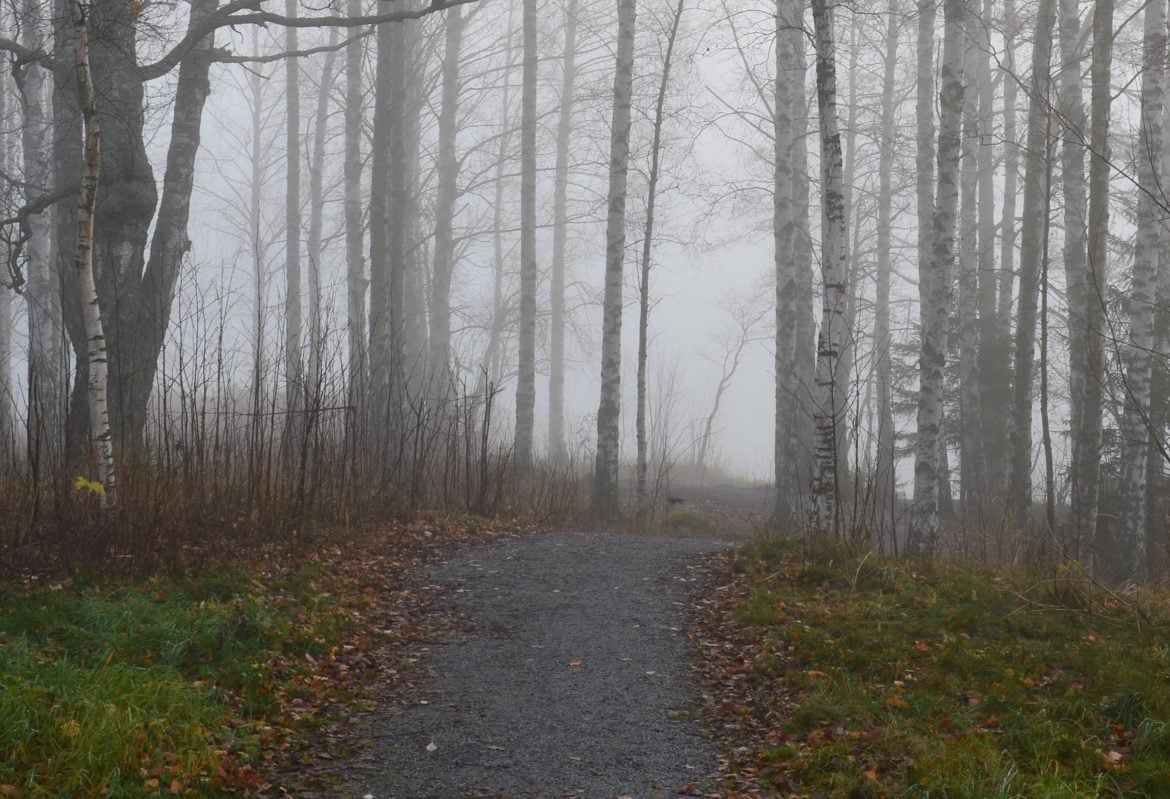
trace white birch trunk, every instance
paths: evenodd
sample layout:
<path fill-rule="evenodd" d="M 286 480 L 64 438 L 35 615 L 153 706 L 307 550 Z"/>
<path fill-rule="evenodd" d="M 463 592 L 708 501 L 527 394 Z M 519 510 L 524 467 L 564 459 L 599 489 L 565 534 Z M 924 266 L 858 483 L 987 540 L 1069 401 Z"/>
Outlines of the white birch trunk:
<path fill-rule="evenodd" d="M 593 513 L 600 518 L 613 518 L 619 514 L 620 390 L 623 266 L 626 234 L 625 215 L 629 158 L 636 13 L 636 0 L 618 0 L 618 32 L 611 129 L 606 246 L 606 265 L 603 308 L 601 360 L 601 388 L 597 422 L 597 449 L 593 501 Z"/>
<path fill-rule="evenodd" d="M 98 479 L 102 487 L 102 507 L 113 507 L 116 502 L 116 483 L 113 444 L 109 420 L 107 393 L 108 363 L 104 330 L 93 270 L 94 219 L 101 165 L 101 133 L 94 88 L 90 72 L 87 16 L 85 7 L 81 0 L 72 0 L 72 11 L 77 79 L 83 117 L 85 155 L 78 212 L 78 229 L 75 267 L 82 308 L 87 345 L 88 373 L 88 404 L 92 446 L 97 460 Z"/>
<path fill-rule="evenodd" d="M 959 191 L 960 129 L 964 98 L 963 73 L 963 23 L 965 8 L 963 0 L 947 0 L 944 4 L 944 33 L 939 100 L 940 111 L 937 186 L 931 229 L 930 261 L 920 265 L 919 290 L 921 321 L 921 352 L 919 364 L 919 399 L 917 409 L 917 436 L 915 454 L 915 488 L 907 550 L 911 555 L 929 557 L 936 553 L 939 542 L 939 485 L 945 474 L 941 466 L 943 411 L 943 382 L 947 348 L 947 333 L 955 242 L 955 228 Z"/>
<path fill-rule="evenodd" d="M 841 528 L 838 445 L 844 410 L 839 383 L 842 347 L 847 335 L 845 313 L 848 300 L 847 271 L 847 229 L 843 176 L 843 157 L 838 120 L 835 51 L 831 10 L 826 0 L 816 0 L 812 3 L 816 56 L 817 95 L 820 125 L 822 197 L 822 276 L 823 288 L 821 328 L 818 337 L 815 383 L 816 442 L 813 484 L 814 516 L 816 526 L 823 531 L 839 533 Z"/>

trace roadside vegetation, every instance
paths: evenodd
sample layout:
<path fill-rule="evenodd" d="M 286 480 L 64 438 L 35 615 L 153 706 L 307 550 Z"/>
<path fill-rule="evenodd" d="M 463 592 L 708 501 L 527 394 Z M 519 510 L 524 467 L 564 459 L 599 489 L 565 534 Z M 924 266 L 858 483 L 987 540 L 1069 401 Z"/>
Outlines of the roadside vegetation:
<path fill-rule="evenodd" d="M 985 569 L 890 560 L 826 544 L 787 542 L 763 544 L 723 559 L 717 579 L 700 601 L 696 640 L 706 681 L 707 720 L 728 754 L 729 798 L 769 795 L 847 799 L 1076 799 L 1165 796 L 1170 778 L 1170 608 L 1160 596 L 1127 597 L 1099 588 L 1071 566 L 1050 578 L 1003 578 Z"/>
<path fill-rule="evenodd" d="M 429 593 L 410 582 L 409 569 L 440 547 L 499 534 L 501 530 L 466 516 L 460 519 L 425 519 L 399 524 L 355 542 L 292 553 L 254 552 L 230 565 L 209 564 L 185 574 L 134 580 L 89 574 L 54 583 L 0 583 L 0 795 L 6 799 L 252 795 L 278 795 L 283 785 L 328 787 L 335 776 L 320 760 L 346 754 L 354 744 L 348 712 L 368 706 L 374 690 L 392 690 L 413 678 L 409 655 L 411 643 L 443 623 L 427 610 Z"/>

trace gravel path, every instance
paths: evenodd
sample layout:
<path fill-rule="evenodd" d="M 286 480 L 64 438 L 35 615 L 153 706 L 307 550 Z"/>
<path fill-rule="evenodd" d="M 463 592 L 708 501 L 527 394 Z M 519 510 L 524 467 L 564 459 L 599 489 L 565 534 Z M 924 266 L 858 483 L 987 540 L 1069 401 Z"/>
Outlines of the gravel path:
<path fill-rule="evenodd" d="M 432 579 L 447 590 L 455 611 L 468 620 L 469 629 L 430 648 L 429 666 L 436 676 L 423 689 L 374 719 L 372 748 L 362 759 L 353 795 L 387 799 L 446 799 L 465 796 L 523 798 L 581 797 L 651 799 L 676 796 L 687 783 L 705 784 L 717 765 L 714 748 L 687 717 L 692 704 L 688 643 L 682 634 L 689 558 L 726 546 L 715 542 L 602 534 L 556 533 L 525 537 L 457 552 L 452 561 L 431 568 Z"/>

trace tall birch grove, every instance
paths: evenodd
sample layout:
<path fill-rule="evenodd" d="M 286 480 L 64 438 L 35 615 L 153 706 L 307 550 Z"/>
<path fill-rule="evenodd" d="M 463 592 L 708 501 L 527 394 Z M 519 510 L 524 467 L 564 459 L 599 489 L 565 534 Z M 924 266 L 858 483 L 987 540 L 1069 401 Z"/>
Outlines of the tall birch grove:
<path fill-rule="evenodd" d="M 1104 585 L 1165 578 L 1170 502 L 1170 280 L 1165 173 L 1170 163 L 1166 2 L 1120 7 L 1112 0 L 808 0 L 619 0 L 343 0 L 196 0 L 178 5 L 127 0 L 7 0 L 1 4 L 0 191 L 0 440 L 0 549 L 66 541 L 59 528 L 84 530 L 113 556 L 136 549 L 110 514 L 149 526 L 174 511 L 194 552 L 201 536 L 259 529 L 310 542 L 335 523 L 361 529 L 404 514 L 453 513 L 659 530 L 712 530 L 714 509 L 734 508 L 744 528 L 779 535 L 823 535 L 903 556 L 969 558 L 1012 567 L 1080 569 Z M 106 416 L 91 414 L 91 391 L 104 381 Z M 92 99 L 79 73 L 78 46 L 85 45 Z M 100 159 L 86 148 L 100 128 Z"/>

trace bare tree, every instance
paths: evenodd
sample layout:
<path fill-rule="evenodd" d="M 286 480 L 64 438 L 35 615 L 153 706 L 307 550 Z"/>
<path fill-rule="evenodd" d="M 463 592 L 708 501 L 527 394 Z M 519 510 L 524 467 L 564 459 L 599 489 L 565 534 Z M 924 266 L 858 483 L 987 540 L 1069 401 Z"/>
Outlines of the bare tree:
<path fill-rule="evenodd" d="M 959 190 L 960 128 L 965 91 L 963 83 L 964 0 L 947 0 L 944 4 L 944 35 L 939 99 L 940 117 L 939 128 L 937 189 L 932 217 L 930 261 L 919 265 L 919 286 L 921 325 L 921 354 L 919 364 L 919 392 L 915 457 L 915 494 L 907 551 L 918 556 L 932 556 L 937 549 L 939 536 L 939 513 L 940 453 L 944 445 L 942 441 L 943 376 L 946 360 L 948 319 L 952 286 L 951 278 L 955 244 L 955 228 Z"/>
<path fill-rule="evenodd" d="M 636 0 L 618 0 L 618 31 L 610 145 L 605 285 L 603 307 L 601 367 L 601 393 L 597 418 L 597 449 L 592 511 L 600 518 L 615 517 L 619 511 L 620 391 L 623 262 L 625 253 L 625 214 L 629 161 L 636 11 Z"/>
<path fill-rule="evenodd" d="M 831 9 L 826 0 L 814 0 L 812 5 L 816 56 L 816 74 L 821 150 L 821 184 L 824 228 L 822 232 L 822 276 L 823 288 L 822 319 L 818 339 L 815 384 L 816 442 L 813 490 L 815 524 L 822 530 L 837 532 L 841 529 L 838 447 L 845 407 L 839 380 L 843 342 L 849 334 L 846 329 L 847 277 L 847 222 L 843 181 L 843 161 L 837 107 L 836 62 Z"/>

